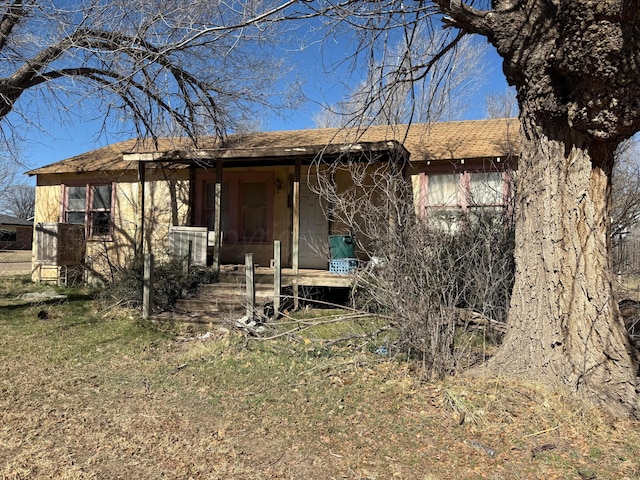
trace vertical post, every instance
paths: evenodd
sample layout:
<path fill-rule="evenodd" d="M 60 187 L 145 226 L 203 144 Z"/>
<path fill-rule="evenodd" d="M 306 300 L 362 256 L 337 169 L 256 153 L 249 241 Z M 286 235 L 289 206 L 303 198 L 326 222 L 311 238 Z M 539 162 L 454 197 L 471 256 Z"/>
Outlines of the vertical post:
<path fill-rule="evenodd" d="M 293 204 L 292 239 L 292 266 L 294 274 L 298 274 L 299 268 L 299 253 L 300 231 L 300 192 L 301 170 L 300 158 L 296 158 L 295 169 L 295 173 L 293 187 Z"/>
<path fill-rule="evenodd" d="M 143 286 L 143 319 L 147 319 L 149 318 L 153 308 L 153 288 L 154 266 L 154 254 L 145 254 L 144 259 Z"/>
<path fill-rule="evenodd" d="M 145 190 L 146 172 L 145 163 L 141 161 L 138 161 L 138 182 L 137 203 L 138 213 L 137 218 L 138 228 L 136 234 L 136 247 L 138 255 L 144 252 L 145 215 L 144 213 L 145 207 Z"/>
<path fill-rule="evenodd" d="M 246 314 L 249 321 L 254 320 L 255 318 L 255 274 L 253 260 L 253 253 L 245 253 L 245 264 L 246 286 Z"/>
<path fill-rule="evenodd" d="M 275 240 L 274 243 L 274 319 L 278 319 L 280 310 L 281 298 L 281 244 L 280 240 Z"/>
<path fill-rule="evenodd" d="M 292 234 L 292 267 L 294 275 L 293 287 L 294 309 L 297 309 L 299 305 L 298 294 L 299 296 L 297 276 L 299 272 L 299 254 L 300 232 L 300 191 L 301 169 L 301 162 L 300 158 L 296 158 L 295 163 L 295 171 L 293 189 L 293 211 Z"/>
<path fill-rule="evenodd" d="M 221 159 L 217 159 L 216 162 L 216 179 L 214 196 L 215 195 L 214 225 L 215 235 L 213 251 L 213 269 L 218 271 L 220 267 L 221 247 L 222 234 L 221 227 L 221 205 L 222 187 L 223 163 Z"/>

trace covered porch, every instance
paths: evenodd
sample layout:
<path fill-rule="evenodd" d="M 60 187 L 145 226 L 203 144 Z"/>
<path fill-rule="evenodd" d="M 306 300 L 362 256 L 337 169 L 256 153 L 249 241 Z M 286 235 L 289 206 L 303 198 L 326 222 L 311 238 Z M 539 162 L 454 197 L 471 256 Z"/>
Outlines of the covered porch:
<path fill-rule="evenodd" d="M 348 276 L 330 273 L 329 236 L 345 233 L 345 227 L 332 222 L 330 212 L 332 207 L 323 199 L 316 186 L 316 174 L 331 165 L 345 165 L 344 172 L 332 173 L 331 180 L 339 184 L 340 188 L 349 188 L 348 166 L 353 163 L 377 165 L 386 164 L 403 169 L 408 163 L 408 152 L 396 140 L 331 146 L 323 145 L 299 146 L 295 148 L 276 147 L 234 148 L 135 154 L 124 154 L 124 160 L 138 165 L 140 228 L 137 232 L 137 251 L 151 252 L 144 229 L 150 224 L 146 214 L 150 208 L 145 204 L 148 170 L 158 166 L 189 173 L 188 223 L 169 225 L 169 250 L 188 256 L 191 263 L 219 270 L 226 266 L 243 265 L 245 253 L 252 253 L 257 267 L 262 271 L 274 265 L 273 243 L 278 240 L 282 246 L 283 277 L 293 284 L 319 286 L 349 286 Z"/>

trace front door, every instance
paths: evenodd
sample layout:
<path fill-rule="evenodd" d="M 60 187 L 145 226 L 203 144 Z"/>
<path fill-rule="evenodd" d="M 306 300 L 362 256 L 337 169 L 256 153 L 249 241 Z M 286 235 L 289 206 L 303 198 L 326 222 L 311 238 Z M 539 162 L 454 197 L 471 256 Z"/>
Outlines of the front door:
<path fill-rule="evenodd" d="M 310 189 L 307 181 L 312 179 L 303 178 L 300 183 L 300 230 L 299 253 L 299 268 L 316 269 L 327 269 L 329 256 L 328 252 L 329 230 L 328 220 L 322 207 L 322 201 L 319 196 Z"/>

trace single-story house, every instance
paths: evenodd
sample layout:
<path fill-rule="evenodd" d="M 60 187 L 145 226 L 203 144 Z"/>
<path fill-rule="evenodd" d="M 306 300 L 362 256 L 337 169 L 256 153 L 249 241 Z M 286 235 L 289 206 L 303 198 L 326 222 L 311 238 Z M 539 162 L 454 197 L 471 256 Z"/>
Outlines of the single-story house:
<path fill-rule="evenodd" d="M 7 215 L 0 214 L 0 249 L 31 249 L 32 245 L 33 227 L 33 221 L 26 220 Z"/>
<path fill-rule="evenodd" d="M 518 148 L 518 122 L 514 119 L 488 120 L 389 126 L 373 126 L 366 129 L 322 129 L 234 134 L 225 139 L 203 138 L 196 148 L 182 138 L 160 138 L 156 142 L 133 140 L 117 143 L 27 172 L 36 177 L 34 280 L 58 279 L 61 271 L 80 264 L 97 279 L 108 278 L 113 269 L 124 266 L 137 254 L 183 251 L 188 242 L 193 262 L 218 267 L 225 264 L 243 264 L 245 252 L 253 252 L 255 264 L 268 267 L 272 262 L 274 240 L 281 241 L 282 265 L 296 272 L 306 269 L 328 270 L 328 255 L 316 246 L 327 244 L 330 235 L 346 234 L 344 225 L 331 221 L 331 207 L 319 196 L 314 184 L 317 173 L 332 167 L 331 180 L 339 191 L 352 185 L 349 165 L 365 165 L 365 169 L 390 168 L 412 181 L 415 210 L 420 215 L 432 207 L 463 211 L 482 206 L 505 206 Z"/>

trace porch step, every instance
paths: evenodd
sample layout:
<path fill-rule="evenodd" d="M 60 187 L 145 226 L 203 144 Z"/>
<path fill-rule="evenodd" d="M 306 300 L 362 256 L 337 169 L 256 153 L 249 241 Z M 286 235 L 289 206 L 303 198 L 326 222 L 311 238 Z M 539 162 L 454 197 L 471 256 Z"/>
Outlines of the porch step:
<path fill-rule="evenodd" d="M 201 298 L 214 298 L 216 299 L 225 296 L 233 296 L 233 295 L 246 297 L 246 285 L 243 283 L 216 283 L 214 284 L 204 284 L 199 286 L 198 295 Z M 255 286 L 256 297 L 273 297 L 274 286 L 272 282 L 270 285 L 262 283 Z"/>
<path fill-rule="evenodd" d="M 176 306 L 179 311 L 188 312 L 206 312 L 220 314 L 234 312 L 243 312 L 246 308 L 246 298 L 243 296 L 226 296 L 215 299 L 203 299 L 195 297 L 178 299 Z M 267 304 L 273 301 L 273 297 L 256 297 L 256 306 Z"/>
<path fill-rule="evenodd" d="M 246 308 L 246 288 L 244 284 L 230 283 L 218 283 L 212 284 L 200 285 L 197 293 L 177 301 L 177 309 L 184 312 L 206 312 L 219 315 L 231 313 L 242 313 Z M 256 285 L 256 306 L 260 307 L 273 301 L 273 287 L 265 284 Z"/>

